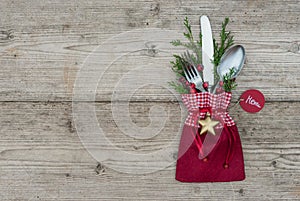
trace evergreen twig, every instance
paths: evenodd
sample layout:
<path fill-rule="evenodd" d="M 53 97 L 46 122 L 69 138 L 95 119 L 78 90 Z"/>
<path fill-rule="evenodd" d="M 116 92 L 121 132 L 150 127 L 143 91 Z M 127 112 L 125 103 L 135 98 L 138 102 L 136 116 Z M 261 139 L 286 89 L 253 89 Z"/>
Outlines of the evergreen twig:
<path fill-rule="evenodd" d="M 236 85 L 235 80 L 236 79 L 232 78 L 235 72 L 235 69 L 234 68 L 230 68 L 230 69 L 229 73 L 227 73 L 223 76 L 223 80 L 224 86 L 223 84 L 224 89 L 226 92 L 230 92 L 234 89 L 236 88 L 237 84 Z"/>
<path fill-rule="evenodd" d="M 188 90 L 183 84 L 174 82 L 175 81 L 172 81 L 167 83 L 174 88 L 177 92 L 181 94 L 185 94 L 189 92 Z"/>
<path fill-rule="evenodd" d="M 188 39 L 188 42 L 183 42 L 179 40 L 175 40 L 171 41 L 171 44 L 175 46 L 181 46 L 185 47 L 190 50 L 192 50 L 195 55 L 198 64 L 202 63 L 202 57 L 201 49 L 202 41 L 201 43 L 202 36 L 200 32 L 199 36 L 199 40 L 195 41 L 194 42 L 194 37 L 192 31 L 190 23 L 187 17 L 185 17 L 184 21 L 183 25 L 184 24 L 186 30 L 187 31 L 183 33 L 184 37 Z"/>
<path fill-rule="evenodd" d="M 233 36 L 232 36 L 230 31 L 226 31 L 226 28 L 229 22 L 229 18 L 227 16 L 222 24 L 222 29 L 219 36 L 220 36 L 220 44 L 217 42 L 215 38 L 213 39 L 214 51 L 214 58 L 213 63 L 215 67 L 215 72 L 217 67 L 220 63 L 221 58 L 222 56 L 228 48 L 234 44 L 234 41 Z M 215 73 L 215 79 L 215 80 L 219 80 L 219 77 L 217 73 Z"/>

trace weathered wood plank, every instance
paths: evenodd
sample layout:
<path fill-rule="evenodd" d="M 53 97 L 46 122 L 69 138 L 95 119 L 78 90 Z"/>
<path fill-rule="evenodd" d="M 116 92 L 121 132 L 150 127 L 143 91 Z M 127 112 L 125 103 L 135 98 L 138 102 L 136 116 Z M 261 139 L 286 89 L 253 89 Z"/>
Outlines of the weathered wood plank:
<path fill-rule="evenodd" d="M 1 103 L 1 111 L 0 115 L 1 123 L 1 139 L 5 139 L 5 143 L 1 145 L 2 149 L 6 142 L 18 145 L 19 142 L 29 142 L 35 145 L 53 143 L 52 146 L 67 146 L 78 142 L 75 125 L 80 126 L 80 122 L 76 125 L 72 117 L 71 103 Z M 132 102 L 129 106 L 131 125 L 128 125 L 127 131 L 130 131 L 132 125 L 136 125 L 142 129 L 151 123 L 150 118 L 154 119 L 160 119 L 166 122 L 161 127 L 157 135 L 141 142 L 125 135 L 120 129 L 120 125 L 116 118 L 112 113 L 112 103 L 96 103 L 96 114 L 99 125 L 110 139 L 117 144 L 128 146 L 127 149 L 135 151 L 132 146 L 140 143 L 143 145 L 148 142 L 150 146 L 140 147 L 139 151 L 151 151 L 162 148 L 165 143 L 171 140 L 177 135 L 181 134 L 180 125 L 185 117 L 184 113 L 181 117 L 181 111 L 179 103 L 168 103 L 146 102 L 147 103 Z M 257 143 L 274 143 L 281 142 L 287 144 L 289 142 L 295 142 L 300 139 L 298 134 L 299 126 L 299 116 L 300 107 L 298 102 L 290 103 L 268 103 L 262 111 L 256 114 L 249 114 L 243 111 L 237 106 L 231 109 L 230 112 L 237 124 L 244 143 L 251 145 Z M 160 109 L 160 113 L 153 112 L 151 117 L 149 113 L 152 107 Z M 120 112 L 118 117 L 126 121 L 127 114 Z M 86 120 L 81 124 L 89 124 L 90 117 L 86 115 Z M 88 109 L 90 104 L 84 104 L 80 103 Z"/>
<path fill-rule="evenodd" d="M 22 180 L 22 183 L 17 180 L 9 180 L 9 185 L 5 187 L 11 194 L 2 194 L 4 200 L 20 199 L 45 200 L 145 200 L 181 200 L 185 199 L 192 200 L 197 200 L 201 199 L 210 200 L 218 200 L 222 199 L 233 200 L 290 200 L 296 200 L 299 192 L 297 188 L 286 188 L 284 184 L 291 184 L 295 182 L 294 179 L 299 179 L 299 174 L 285 172 L 279 171 L 275 173 L 260 171 L 253 171 L 245 182 L 228 183 L 184 184 L 173 181 L 174 171 L 162 171 L 148 175 L 130 175 L 118 173 L 105 167 L 105 171 L 98 175 L 94 170 L 95 163 L 87 163 L 84 165 L 71 165 L 64 167 L 55 167 L 49 168 L 24 165 L 12 170 L 23 174 L 19 176 Z M 16 175 L 11 171 L 4 169 L 0 174 L 13 178 Z M 273 178 L 271 180 L 265 178 Z"/>
<path fill-rule="evenodd" d="M 300 61 L 299 52 L 299 21 L 298 12 L 300 8 L 298 1 L 294 0 L 285 1 L 284 8 L 280 1 L 273 0 L 264 2 L 256 1 L 238 1 L 226 5 L 217 1 L 186 1 L 158 2 L 154 1 L 138 2 L 125 1 L 119 2 L 92 1 L 88 3 L 70 1 L 60 2 L 47 1 L 30 3 L 23 3 L 16 6 L 14 2 L 8 1 L 2 1 L 1 12 L 1 49 L 0 100 L 5 101 L 48 101 L 71 101 L 76 74 L 90 52 L 103 42 L 119 33 L 136 29 L 155 28 L 160 28 L 172 30 L 178 34 L 183 31 L 182 20 L 187 14 L 190 18 L 196 32 L 199 28 L 198 17 L 202 14 L 209 14 L 216 34 L 220 29 L 220 25 L 225 16 L 231 17 L 232 22 L 229 27 L 236 37 L 236 42 L 245 45 L 248 58 L 247 64 L 238 80 L 239 86 L 237 94 L 248 88 L 257 88 L 263 91 L 268 101 L 297 101 L 300 94 L 298 65 Z M 123 46 L 114 50 L 114 55 L 109 52 L 114 45 L 108 43 L 105 47 L 106 59 L 97 61 L 97 69 L 104 69 L 114 62 L 99 83 L 96 99 L 100 101 L 109 101 L 117 83 L 123 75 L 135 68 L 151 63 L 156 67 L 168 68 L 172 50 L 168 43 L 173 39 L 178 38 L 176 34 L 166 37 L 162 29 L 160 33 L 153 34 L 148 42 L 158 47 L 146 47 L 147 41 L 140 41 L 138 33 L 134 38 L 116 38 L 110 41 Z M 154 87 L 139 92 L 139 96 L 135 96 L 131 98 L 142 101 L 146 99 L 159 100 L 174 100 L 173 96 L 159 87 Z M 126 52 L 126 48 L 135 42 L 145 47 L 136 47 L 137 55 L 131 54 L 115 59 Z M 83 97 L 89 96 L 89 84 L 80 88 Z M 160 76 L 153 70 L 147 80 L 151 82 L 156 82 L 155 76 Z M 125 94 L 131 93 L 126 85 L 122 89 Z M 149 48 L 158 53 L 149 54 Z M 168 79 L 173 74 L 170 72 L 166 75 Z M 168 52 L 159 52 L 162 49 Z"/>
<path fill-rule="evenodd" d="M 108 159 L 100 165 L 89 154 L 82 145 L 74 127 L 76 123 L 72 121 L 71 103 L 32 103 L 21 102 L 19 103 L 0 103 L 0 117 L 1 127 L 0 146 L 1 150 L 0 155 L 0 189 L 2 200 L 24 199 L 61 200 L 178 200 L 186 199 L 195 200 L 203 199 L 208 200 L 219 200 L 225 198 L 231 200 L 276 200 L 299 199 L 300 170 L 299 165 L 299 143 L 298 128 L 300 106 L 299 102 L 291 103 L 268 103 L 265 109 L 255 115 L 250 115 L 237 108 L 230 109 L 238 124 L 243 145 L 247 178 L 244 182 L 203 184 L 183 184 L 174 180 L 174 172 L 177 147 L 173 146 L 167 159 L 165 155 L 162 161 L 159 154 L 147 161 L 132 161 L 128 158 L 117 160 Z M 175 135 L 179 131 L 180 115 L 180 108 L 179 103 L 134 102 L 130 104 L 130 112 L 133 122 L 142 127 L 149 125 L 149 111 L 152 106 L 161 106 L 166 112 L 159 115 L 167 118 L 166 124 L 159 134 L 149 139 L 137 140 L 124 135 L 114 121 L 111 110 L 111 103 L 96 103 L 95 107 L 99 125 L 104 131 L 107 138 L 117 147 L 122 150 L 133 154 L 137 153 L 141 154 L 150 153 L 163 149 L 171 141 L 178 140 Z M 161 168 L 167 161 L 170 165 L 153 173 L 140 175 L 117 172 L 112 169 L 118 168 L 127 171 L 134 169 L 143 171 L 147 168 Z M 98 149 L 112 154 L 115 148 L 100 143 Z M 87 117 L 83 124 L 89 125 L 91 120 Z M 92 138 L 90 143 L 94 143 Z"/>
<path fill-rule="evenodd" d="M 296 200 L 299 198 L 299 189 L 296 187 L 287 188 L 286 184 L 292 185 L 299 178 L 299 174 L 279 171 L 275 173 L 266 171 L 253 171 L 249 176 L 246 181 L 229 183 L 183 184 L 173 180 L 174 171 L 162 171 L 147 175 L 129 175 L 115 172 L 105 167 L 105 171 L 98 175 L 94 170 L 96 164 L 92 163 L 78 165 L 74 164 L 63 167 L 58 166 L 50 168 L 22 165 L 15 169 L 8 167 L 16 172 L 21 173 L 19 177 L 23 181 L 13 180 L 3 180 L 10 184 L 3 187 L 7 190 L 2 196 L 2 200 L 25 199 L 40 200 L 89 200 L 181 200 L 185 199 L 192 200 L 197 200 L 201 199 L 208 200 L 218 200 L 222 199 L 233 200 Z M 15 173 L 4 168 L 0 174 L 11 178 L 15 178 Z"/>

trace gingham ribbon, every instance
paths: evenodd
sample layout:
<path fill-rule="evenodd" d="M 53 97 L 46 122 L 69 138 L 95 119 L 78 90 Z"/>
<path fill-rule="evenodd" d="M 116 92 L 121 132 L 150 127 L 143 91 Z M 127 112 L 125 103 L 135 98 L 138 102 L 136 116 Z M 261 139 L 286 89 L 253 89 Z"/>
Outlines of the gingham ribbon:
<path fill-rule="evenodd" d="M 231 126 L 235 125 L 234 121 L 233 120 L 229 115 L 227 109 L 230 103 L 231 97 L 231 93 L 225 92 L 218 94 L 212 94 L 208 92 L 201 92 L 203 93 L 187 94 L 183 94 L 182 97 L 183 104 L 187 107 L 188 111 L 188 115 L 185 121 L 185 125 L 186 125 L 199 128 L 198 120 L 204 118 L 206 114 L 205 108 L 209 108 L 210 111 L 212 111 L 212 118 L 217 117 L 218 120 L 221 120 L 219 124 L 216 127 L 218 128 L 223 127 L 222 123 L 226 124 L 227 126 Z"/>

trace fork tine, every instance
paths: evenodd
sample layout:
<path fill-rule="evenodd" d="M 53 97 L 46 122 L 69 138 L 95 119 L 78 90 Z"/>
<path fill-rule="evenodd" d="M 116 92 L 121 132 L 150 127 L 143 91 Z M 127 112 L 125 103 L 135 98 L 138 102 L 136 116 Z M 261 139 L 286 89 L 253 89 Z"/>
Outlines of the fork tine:
<path fill-rule="evenodd" d="M 197 76 L 198 78 L 198 71 L 195 69 L 194 64 L 191 68 L 191 69 L 193 72 L 196 78 Z"/>
<path fill-rule="evenodd" d="M 188 50 L 187 53 L 187 57 L 189 58 L 189 62 L 194 66 L 195 64 L 192 58 L 192 56 Z"/>
<path fill-rule="evenodd" d="M 187 69 L 184 67 L 183 66 L 183 71 L 188 82 L 191 82 L 191 78 L 187 72 Z"/>
<path fill-rule="evenodd" d="M 194 77 L 194 75 L 192 71 L 191 70 L 190 65 L 188 68 L 187 66 L 187 70 L 191 76 L 192 77 Z"/>
<path fill-rule="evenodd" d="M 192 80 L 194 76 L 189 68 L 186 69 L 188 74 L 189 75 L 191 80 Z"/>
<path fill-rule="evenodd" d="M 194 71 L 197 77 L 200 77 L 200 75 L 198 71 L 194 65 L 193 67 Z"/>

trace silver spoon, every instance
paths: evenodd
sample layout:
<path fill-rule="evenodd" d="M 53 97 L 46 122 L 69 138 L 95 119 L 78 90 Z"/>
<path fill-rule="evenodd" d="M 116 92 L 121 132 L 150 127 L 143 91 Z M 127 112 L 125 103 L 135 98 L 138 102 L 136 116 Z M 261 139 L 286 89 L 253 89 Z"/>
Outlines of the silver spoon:
<path fill-rule="evenodd" d="M 230 69 L 234 68 L 234 73 L 231 78 L 236 78 L 240 72 L 242 68 L 245 61 L 245 51 L 244 47 L 240 45 L 235 45 L 237 46 L 234 46 L 229 49 L 222 55 L 219 66 L 217 68 L 217 72 L 221 81 L 223 81 L 223 77 L 230 72 Z M 216 89 L 218 84 L 215 86 L 214 93 Z"/>
<path fill-rule="evenodd" d="M 234 68 L 235 71 L 232 77 L 232 78 L 236 78 L 237 76 L 240 72 L 243 66 L 245 59 L 245 51 L 244 47 L 240 45 L 236 45 L 227 50 L 222 56 L 220 62 L 220 64 L 217 69 L 217 72 L 221 80 L 222 80 L 224 76 L 228 73 L 229 73 L 231 68 Z"/>

